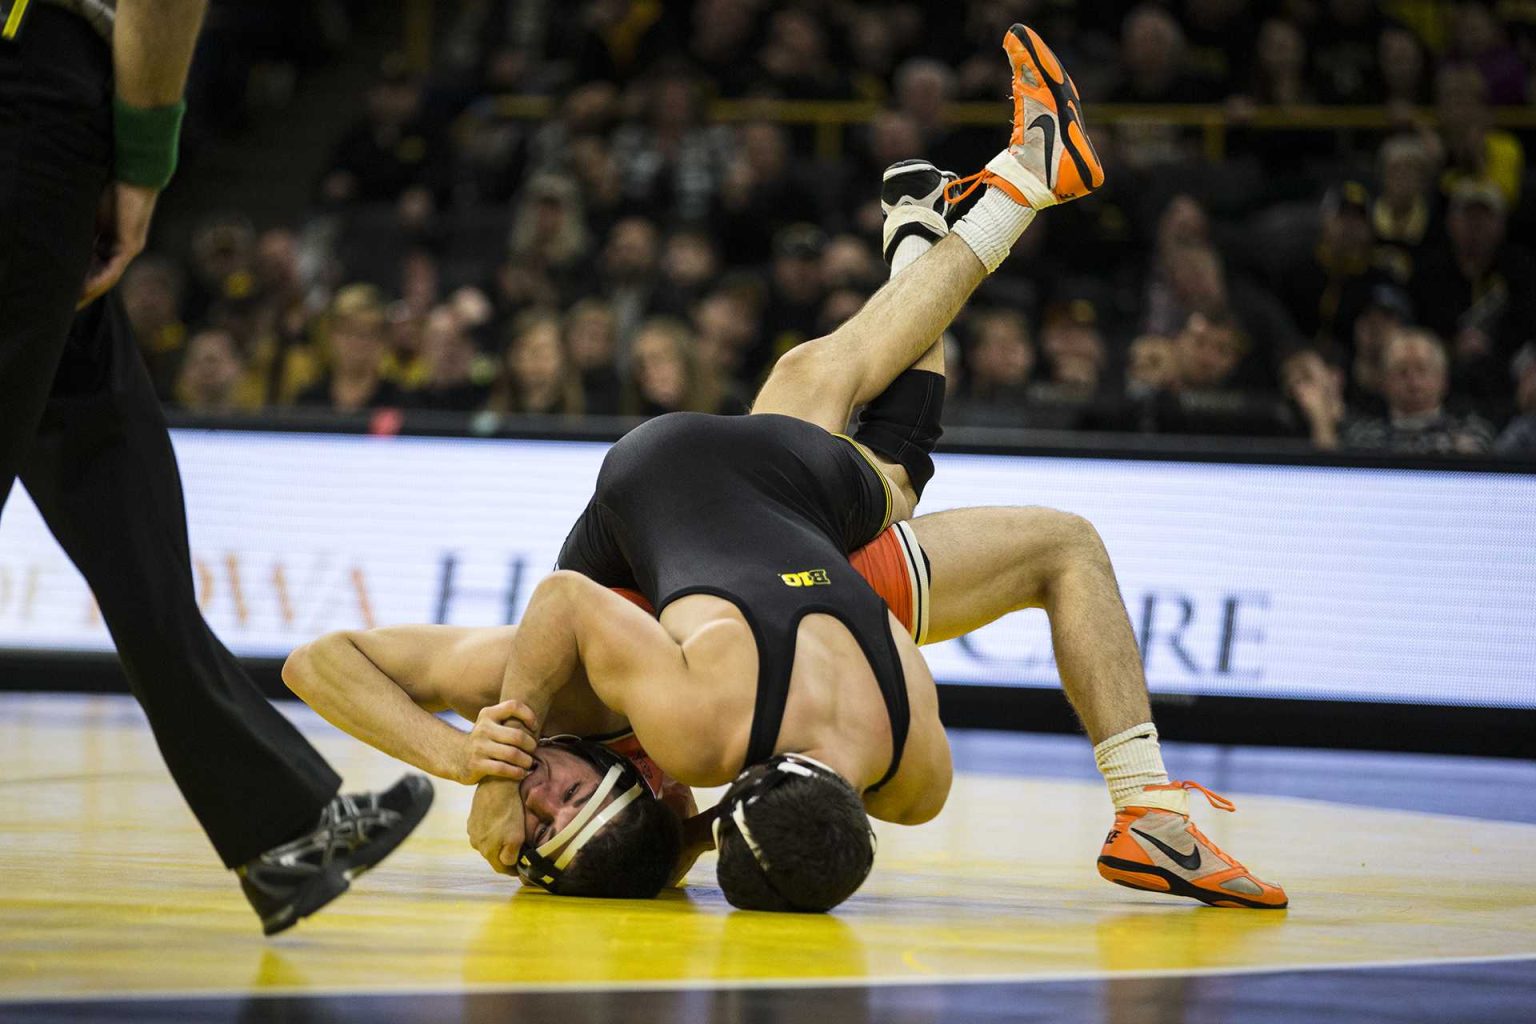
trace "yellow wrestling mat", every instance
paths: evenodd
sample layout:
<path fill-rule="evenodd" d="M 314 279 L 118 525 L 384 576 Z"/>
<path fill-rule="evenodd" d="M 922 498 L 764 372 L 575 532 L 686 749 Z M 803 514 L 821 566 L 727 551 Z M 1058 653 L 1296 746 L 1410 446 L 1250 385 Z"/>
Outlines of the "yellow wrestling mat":
<path fill-rule="evenodd" d="M 179 798 L 137 709 L 119 699 L 5 698 L 0 719 L 0 999 L 83 997 L 108 994 L 584 988 L 786 983 L 797 985 L 1089 977 L 1536 956 L 1536 898 L 1530 861 L 1536 827 L 1233 793 L 1240 813 L 1197 812 L 1202 829 L 1292 896 L 1289 912 L 1229 911 L 1115 887 L 1097 878 L 1092 860 L 1112 817 L 1100 785 L 963 774 L 942 817 L 921 829 L 882 828 L 876 871 L 861 893 L 830 917 L 734 913 L 714 886 L 712 856 L 695 868 L 685 889 L 648 902 L 562 899 L 527 891 L 488 870 L 462 835 L 471 790 L 443 782 L 426 823 L 398 852 L 332 907 L 274 940 L 263 940 L 255 918 Z M 398 764 L 308 720 L 304 727 L 353 788 L 380 786 L 398 774 Z"/>

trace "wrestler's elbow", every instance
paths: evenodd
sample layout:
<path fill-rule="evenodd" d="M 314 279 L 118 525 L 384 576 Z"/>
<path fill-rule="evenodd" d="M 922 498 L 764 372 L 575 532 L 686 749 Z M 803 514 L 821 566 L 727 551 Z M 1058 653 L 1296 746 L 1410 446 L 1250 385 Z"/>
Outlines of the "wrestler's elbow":
<path fill-rule="evenodd" d="M 312 690 L 316 679 L 317 648 L 332 640 L 337 634 L 328 634 L 315 640 L 301 645 L 290 652 L 281 669 L 281 678 L 287 688 L 302 699 Z"/>

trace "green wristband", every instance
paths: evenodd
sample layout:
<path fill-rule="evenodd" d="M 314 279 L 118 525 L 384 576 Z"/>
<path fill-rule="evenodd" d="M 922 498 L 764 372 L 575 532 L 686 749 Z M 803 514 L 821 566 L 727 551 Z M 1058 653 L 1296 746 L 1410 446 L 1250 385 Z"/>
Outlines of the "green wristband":
<path fill-rule="evenodd" d="M 181 124 L 186 108 L 184 99 L 172 105 L 150 108 L 132 106 L 114 97 L 115 177 L 119 181 L 159 191 L 171 180 L 177 165 Z"/>

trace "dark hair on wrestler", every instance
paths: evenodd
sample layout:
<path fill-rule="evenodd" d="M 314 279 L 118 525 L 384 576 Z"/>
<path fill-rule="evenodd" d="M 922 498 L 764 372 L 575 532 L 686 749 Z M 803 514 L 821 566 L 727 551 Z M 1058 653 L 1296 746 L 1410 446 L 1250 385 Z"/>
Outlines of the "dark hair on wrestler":
<path fill-rule="evenodd" d="M 654 898 L 667 885 L 676 866 L 681 849 L 681 831 L 675 815 L 654 797 L 646 796 L 627 809 L 577 855 L 561 878 L 558 893 L 562 895 L 615 898 Z"/>
<path fill-rule="evenodd" d="M 574 856 L 546 883 L 533 872 L 522 872 L 524 879 L 560 895 L 617 898 L 652 898 L 669 883 L 681 852 L 681 826 L 674 812 L 650 793 L 636 774 L 627 774 L 619 786 L 602 795 L 598 813 L 617 802 L 637 783 L 640 790 L 618 813 L 581 844 Z M 600 792 L 609 767 L 624 760 L 593 742 L 564 738 L 560 743 L 541 742 L 534 768 L 520 786 L 525 812 L 525 851 L 539 848 L 572 822 Z"/>
<path fill-rule="evenodd" d="M 872 868 L 875 850 L 874 836 L 860 796 L 844 778 L 810 758 L 782 754 L 743 772 L 722 797 L 718 826 L 718 882 L 731 905 L 743 910 L 826 912 L 858 890 Z"/>

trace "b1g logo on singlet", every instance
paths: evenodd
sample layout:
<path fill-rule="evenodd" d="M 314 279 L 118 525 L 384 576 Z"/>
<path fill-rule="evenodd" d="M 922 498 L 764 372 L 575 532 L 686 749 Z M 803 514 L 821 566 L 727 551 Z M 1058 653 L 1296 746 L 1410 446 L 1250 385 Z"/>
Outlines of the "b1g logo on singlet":
<path fill-rule="evenodd" d="M 786 586 L 797 588 L 832 584 L 827 571 L 820 568 L 811 570 L 781 574 L 781 579 Z"/>

